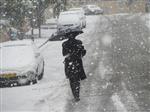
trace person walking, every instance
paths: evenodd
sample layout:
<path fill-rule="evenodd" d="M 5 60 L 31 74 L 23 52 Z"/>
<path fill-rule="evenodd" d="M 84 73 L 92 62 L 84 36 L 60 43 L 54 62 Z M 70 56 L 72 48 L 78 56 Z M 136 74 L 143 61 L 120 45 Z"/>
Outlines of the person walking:
<path fill-rule="evenodd" d="M 80 99 L 80 81 L 86 79 L 86 75 L 84 70 L 82 61 L 82 57 L 85 56 L 86 52 L 86 49 L 85 51 L 83 44 L 82 46 L 82 41 L 76 39 L 75 37 L 81 33 L 83 32 L 78 33 L 80 32 L 70 32 L 66 34 L 66 36 L 68 39 L 67 41 L 63 42 L 62 46 L 62 50 L 63 56 L 65 56 L 64 64 L 65 66 L 65 74 L 67 79 L 69 79 L 70 85 L 74 98 L 74 99 L 77 103 Z"/>

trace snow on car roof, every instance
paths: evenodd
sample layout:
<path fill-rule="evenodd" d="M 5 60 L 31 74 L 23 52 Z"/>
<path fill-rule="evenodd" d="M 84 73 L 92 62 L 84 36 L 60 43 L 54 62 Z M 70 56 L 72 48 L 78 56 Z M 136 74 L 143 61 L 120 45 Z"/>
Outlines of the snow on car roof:
<path fill-rule="evenodd" d="M 32 45 L 33 41 L 29 40 L 18 40 L 14 41 L 9 41 L 1 43 L 0 42 L 0 47 L 11 46 L 21 46 Z"/>
<path fill-rule="evenodd" d="M 100 6 L 95 5 L 86 5 L 86 6 L 92 8 L 96 8 Z"/>
<path fill-rule="evenodd" d="M 46 23 L 57 23 L 57 19 L 53 18 L 49 19 L 46 19 Z"/>
<path fill-rule="evenodd" d="M 63 11 L 65 12 L 61 12 L 60 15 L 73 14 L 77 14 L 77 12 L 75 11 Z"/>
<path fill-rule="evenodd" d="M 81 10 L 84 10 L 81 8 L 70 8 L 69 11 Z"/>

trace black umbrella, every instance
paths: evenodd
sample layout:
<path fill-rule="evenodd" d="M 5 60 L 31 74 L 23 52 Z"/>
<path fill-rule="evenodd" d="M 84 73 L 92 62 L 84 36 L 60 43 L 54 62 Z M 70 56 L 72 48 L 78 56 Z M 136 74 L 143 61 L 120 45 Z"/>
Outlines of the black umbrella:
<path fill-rule="evenodd" d="M 75 28 L 77 29 L 73 28 L 69 28 L 65 29 L 59 30 L 51 36 L 50 41 L 61 40 L 67 39 L 68 37 L 68 35 L 73 34 L 76 36 L 83 33 L 82 29 L 78 28 L 79 29 Z"/>
<path fill-rule="evenodd" d="M 78 28 L 79 29 L 75 28 L 77 29 L 73 28 L 68 28 L 66 29 L 58 30 L 57 32 L 52 34 L 50 38 L 47 40 L 40 46 L 38 47 L 40 48 L 46 44 L 47 42 L 52 41 L 58 41 L 63 40 L 68 38 L 68 35 L 73 34 L 76 36 L 83 33 L 82 29 Z"/>

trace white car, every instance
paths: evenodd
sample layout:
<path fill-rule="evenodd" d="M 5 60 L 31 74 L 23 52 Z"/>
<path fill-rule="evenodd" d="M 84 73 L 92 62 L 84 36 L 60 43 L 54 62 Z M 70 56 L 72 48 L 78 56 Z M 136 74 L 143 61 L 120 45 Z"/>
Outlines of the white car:
<path fill-rule="evenodd" d="M 81 17 L 78 11 L 64 11 L 66 12 L 61 12 L 58 19 L 58 23 L 57 27 L 59 27 L 56 29 L 60 30 L 68 28 L 72 28 L 70 29 L 74 28 L 76 29 L 80 28 L 81 29 L 85 27 L 83 26 Z"/>
<path fill-rule="evenodd" d="M 18 40 L 16 41 L 11 41 L 5 42 L 0 44 L 0 82 L 1 87 L 3 85 L 23 85 L 32 83 L 33 84 L 37 82 L 37 80 L 38 80 L 42 79 L 44 72 L 44 60 L 38 49 L 31 40 Z"/>
<path fill-rule="evenodd" d="M 82 22 L 82 27 L 85 28 L 86 26 L 86 21 L 85 10 L 84 12 L 83 8 L 70 8 L 69 11 L 73 11 L 77 12 L 80 17 L 80 18 Z"/>
<path fill-rule="evenodd" d="M 85 5 L 87 6 L 83 6 L 83 8 L 85 12 L 86 15 L 97 14 L 103 14 L 104 13 L 103 9 L 102 9 L 96 5 Z"/>

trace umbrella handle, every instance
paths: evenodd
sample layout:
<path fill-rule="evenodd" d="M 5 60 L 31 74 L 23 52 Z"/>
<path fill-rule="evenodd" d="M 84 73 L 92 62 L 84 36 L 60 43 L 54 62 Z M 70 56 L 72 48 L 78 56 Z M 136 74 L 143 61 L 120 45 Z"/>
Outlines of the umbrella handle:
<path fill-rule="evenodd" d="M 52 33 L 51 37 L 38 47 L 39 48 L 40 48 L 46 44 L 50 39 L 51 38 L 55 35 L 53 34 Z"/>

